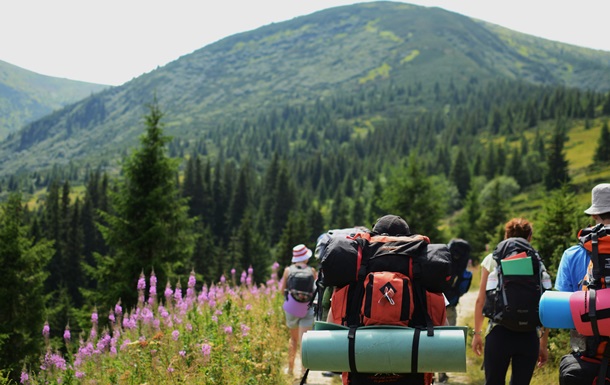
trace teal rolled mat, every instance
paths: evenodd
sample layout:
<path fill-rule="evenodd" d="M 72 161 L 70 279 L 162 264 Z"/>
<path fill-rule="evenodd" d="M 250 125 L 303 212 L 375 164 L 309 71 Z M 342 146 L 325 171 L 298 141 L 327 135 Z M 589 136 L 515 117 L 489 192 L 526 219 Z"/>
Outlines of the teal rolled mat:
<path fill-rule="evenodd" d="M 369 326 L 357 328 L 355 338 L 355 361 L 357 371 L 363 373 L 466 372 L 466 335 L 467 327 L 446 326 L 434 328 L 434 336 L 427 336 L 426 330 L 420 331 L 418 344 L 414 348 L 415 329 L 395 326 Z M 313 330 L 308 331 L 303 335 L 301 356 L 303 366 L 311 370 L 341 372 L 349 372 L 348 335 L 349 328 L 338 325 L 317 322 Z M 414 369 L 413 351 L 417 353 Z"/>

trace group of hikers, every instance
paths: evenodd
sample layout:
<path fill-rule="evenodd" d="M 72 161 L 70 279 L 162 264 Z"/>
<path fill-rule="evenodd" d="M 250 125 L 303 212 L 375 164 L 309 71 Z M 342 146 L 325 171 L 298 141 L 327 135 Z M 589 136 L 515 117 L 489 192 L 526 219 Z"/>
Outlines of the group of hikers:
<path fill-rule="evenodd" d="M 468 270 L 471 260 L 471 247 L 465 239 L 453 239 L 447 244 L 433 244 L 427 236 L 412 233 L 406 221 L 397 215 L 386 215 L 378 219 L 371 230 L 364 227 L 331 230 L 319 236 L 314 252 L 303 244 L 293 247 L 292 264 L 283 273 L 281 289 L 286 299 L 283 306 L 290 335 L 288 373 L 306 383 L 307 369 L 298 374 L 294 372 L 296 356 L 305 332 L 312 329 L 315 320 L 340 325 L 349 330 L 346 355 L 349 362 L 349 369 L 322 373 L 329 376 L 341 374 L 343 385 L 383 384 L 388 385 L 428 385 L 434 383 L 448 383 L 448 374 L 419 372 L 416 340 L 419 344 L 441 327 L 456 325 L 458 299 L 470 289 L 472 272 Z M 510 368 L 510 385 L 528 385 L 537 366 L 542 367 L 548 360 L 548 328 L 541 323 L 540 304 L 545 292 L 553 289 L 552 280 L 537 250 L 531 245 L 533 226 L 527 219 L 516 217 L 504 224 L 504 239 L 485 256 L 480 264 L 481 280 L 475 305 L 471 347 L 477 355 L 482 355 L 486 385 L 503 385 Z M 606 282 L 610 277 L 610 235 L 610 201 L 610 184 L 603 182 L 592 189 L 590 207 L 584 211 L 596 224 L 578 232 L 578 243 L 564 251 L 557 272 L 554 291 L 574 293 L 586 290 L 585 310 L 578 312 L 571 297 L 569 305 L 578 325 L 586 324 L 587 329 L 577 327 L 570 331 L 572 351 L 562 357 L 558 376 L 560 385 L 597 385 L 610 384 L 607 371 L 610 354 L 610 322 L 610 294 L 604 307 Z M 372 373 L 359 370 L 356 340 L 358 327 L 387 326 L 408 326 L 415 331 L 410 354 L 411 366 L 396 373 Z M 318 260 L 319 272 L 307 263 L 313 255 Z M 435 360 L 449 359 L 440 355 Z"/>

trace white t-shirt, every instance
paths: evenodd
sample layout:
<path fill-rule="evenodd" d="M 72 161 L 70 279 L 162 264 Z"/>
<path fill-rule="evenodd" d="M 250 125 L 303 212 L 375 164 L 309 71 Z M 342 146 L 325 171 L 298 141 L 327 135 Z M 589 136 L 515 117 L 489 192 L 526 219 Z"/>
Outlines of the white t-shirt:
<path fill-rule="evenodd" d="M 480 265 L 485 268 L 488 272 L 491 272 L 495 270 L 497 266 L 497 262 L 493 259 L 493 254 L 489 253 L 483 260 Z"/>

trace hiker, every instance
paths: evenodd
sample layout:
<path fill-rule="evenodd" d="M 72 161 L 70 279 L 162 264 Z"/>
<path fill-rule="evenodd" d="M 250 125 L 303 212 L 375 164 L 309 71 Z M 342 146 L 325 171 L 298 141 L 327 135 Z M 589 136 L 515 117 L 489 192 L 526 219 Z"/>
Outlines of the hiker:
<path fill-rule="evenodd" d="M 581 237 L 599 227 L 603 228 L 610 225 L 610 183 L 603 183 L 595 186 L 591 193 L 591 206 L 583 212 L 588 215 L 594 220 L 595 224 L 593 228 L 582 229 L 579 233 L 579 244 L 570 247 L 564 251 L 558 269 L 555 289 L 559 291 L 570 292 L 585 290 L 600 289 L 605 288 L 605 280 L 600 287 L 591 286 L 601 282 L 595 282 L 594 269 L 590 269 L 592 252 L 590 240 L 585 243 Z M 583 383 L 591 383 L 584 380 L 587 376 L 591 378 L 598 375 L 599 362 L 602 358 L 598 352 L 600 345 L 600 336 L 585 337 L 572 328 L 570 332 L 570 341 L 572 353 L 562 357 L 560 364 L 560 384 Z M 600 235 L 599 241 L 599 256 L 607 259 L 608 244 L 610 240 L 607 236 Z M 608 270 L 603 263 L 600 267 L 600 276 L 607 276 Z M 581 360 L 582 355 L 586 356 L 585 360 Z"/>
<path fill-rule="evenodd" d="M 590 262 L 590 254 L 582 245 L 578 244 L 565 250 L 561 258 L 558 269 L 555 285 L 555 289 L 559 291 L 569 292 L 573 292 L 582 290 L 583 279 L 587 273 L 587 269 Z M 598 224 L 610 225 L 610 184 L 606 183 L 596 185 L 592 190 L 592 204 L 584 213 L 588 215 Z M 572 351 L 585 351 L 585 339 L 574 330 L 571 330 L 571 339 Z"/>
<path fill-rule="evenodd" d="M 472 273 L 467 268 L 470 258 L 471 248 L 470 244 L 465 240 L 460 238 L 454 238 L 447 244 L 452 258 L 452 273 L 449 288 L 443 292 L 449 303 L 446 308 L 447 314 L 447 324 L 451 326 L 455 326 L 457 322 L 457 307 L 460 297 L 464 295 L 469 290 L 472 279 Z M 438 383 L 446 383 L 448 380 L 448 375 L 445 373 L 438 373 Z"/>
<path fill-rule="evenodd" d="M 396 258 L 399 248 L 395 246 L 401 242 L 413 246 L 409 250 L 415 253 L 430 252 L 428 237 L 412 234 L 407 222 L 401 217 L 394 215 L 386 215 L 378 219 L 367 239 L 370 239 L 366 253 L 369 258 L 367 262 L 369 270 L 364 281 L 342 286 L 338 283 L 331 300 L 331 308 L 328 315 L 329 322 L 350 326 L 383 325 L 393 325 L 415 327 L 429 327 L 446 325 L 446 300 L 441 289 L 435 292 L 428 292 L 420 283 L 412 284 L 410 280 L 399 278 L 393 281 L 394 277 L 405 277 L 397 271 L 404 270 L 400 262 L 409 267 L 407 254 Z M 430 385 L 433 380 L 433 373 L 361 373 L 356 370 L 341 373 L 343 385 L 356 385 L 378 383 L 393 385 Z M 446 268 L 446 276 L 442 275 L 445 268 L 429 269 L 435 273 L 439 270 L 441 277 L 435 281 L 441 288 L 449 277 L 451 263 L 448 247 L 443 244 L 437 260 Z M 411 310 L 410 318 L 403 319 L 404 312 L 397 306 L 404 303 L 402 295 L 411 295 L 415 304 Z M 328 257 L 332 259 L 333 245 L 339 253 L 350 252 L 350 247 L 356 243 L 330 244 Z M 350 296 L 353 287 L 356 294 L 359 290 L 357 284 L 367 288 L 365 292 L 360 292 L 361 297 Z M 404 240 L 381 240 L 387 237 L 402 237 Z M 362 307 L 349 304 L 348 297 L 357 304 L 362 303 Z M 326 270 L 322 263 L 323 279 L 328 278 Z M 354 308 L 363 310 L 354 318 Z M 384 305 L 388 303 L 392 303 L 392 311 Z M 379 294 L 382 288 L 386 288 L 385 294 Z M 427 315 L 421 312 L 422 308 L 428 311 Z M 384 247 L 385 242 L 393 246 Z M 421 276 L 427 276 L 428 272 L 424 272 Z M 385 261 L 396 265 L 390 266 Z M 335 265 L 331 263 L 330 268 Z"/>
<path fill-rule="evenodd" d="M 502 241 L 493 253 L 488 254 L 481 263 L 481 281 L 478 296 L 475 304 L 473 337 L 471 346 L 476 355 L 484 354 L 485 385 L 504 385 L 507 371 L 510 363 L 512 366 L 511 385 L 525 385 L 529 384 L 537 362 L 539 368 L 545 364 L 548 358 L 547 344 L 548 340 L 548 329 L 544 330 L 534 325 L 530 331 L 516 331 L 502 324 L 497 323 L 490 319 L 483 350 L 483 331 L 484 311 L 488 289 L 495 293 L 495 281 L 506 277 L 499 277 L 497 268 L 498 262 L 494 257 L 501 249 Z M 505 223 L 505 240 L 511 240 L 515 238 L 525 239 L 528 245 L 531 240 L 533 232 L 531 224 L 523 218 L 514 218 Z M 537 306 L 538 300 L 534 298 L 536 308 L 534 315 L 539 325 Z M 502 274 L 508 274 L 507 270 Z M 548 288 L 552 287 L 549 282 Z"/>
<path fill-rule="evenodd" d="M 283 306 L 286 320 L 286 324 L 290 331 L 288 374 L 294 376 L 294 366 L 297 350 L 300 346 L 303 334 L 312 328 L 314 320 L 314 310 L 310 303 L 314 294 L 314 285 L 317 274 L 316 270 L 312 267 L 308 266 L 308 261 L 312 255 L 312 251 L 303 244 L 295 245 L 292 251 L 292 264 L 285 268 L 282 279 L 281 292 L 285 293 L 286 299 Z M 300 285 L 304 285 L 304 287 L 295 287 Z"/>

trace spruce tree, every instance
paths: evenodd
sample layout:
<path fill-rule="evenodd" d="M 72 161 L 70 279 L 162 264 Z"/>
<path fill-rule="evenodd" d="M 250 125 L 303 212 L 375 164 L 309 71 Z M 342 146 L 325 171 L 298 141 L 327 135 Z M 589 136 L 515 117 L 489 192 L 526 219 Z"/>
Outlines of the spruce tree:
<path fill-rule="evenodd" d="M 558 120 L 552 135 L 547 154 L 547 169 L 544 178 L 545 186 L 548 191 L 560 188 L 563 184 L 571 182 L 568 170 L 568 162 L 565 158 L 564 149 L 564 144 L 566 140 L 566 132 L 564 120 Z"/>
<path fill-rule="evenodd" d="M 125 160 L 122 168 L 123 180 L 118 181 L 118 191 L 110 193 L 111 211 L 102 212 L 102 217 L 108 224 L 102 227 L 103 236 L 110 248 L 110 254 L 99 259 L 97 275 L 99 300 L 97 304 L 107 308 L 113 305 L 120 299 L 127 308 L 135 305 L 137 298 L 136 284 L 142 270 L 147 275 L 154 271 L 161 285 L 178 275 L 188 276 L 192 266 L 190 259 L 194 247 L 193 220 L 187 217 L 188 207 L 187 200 L 181 197 L 175 182 L 178 166 L 178 160 L 168 158 L 166 146 L 170 139 L 164 135 L 161 120 L 163 115 L 156 101 L 149 106 L 149 112 L 145 117 L 146 133 L 140 137 L 141 145 Z"/>
<path fill-rule="evenodd" d="M 568 186 L 563 186 L 559 189 L 551 192 L 544 201 L 542 208 L 536 217 L 532 243 L 540 253 L 551 276 L 555 276 L 563 251 L 573 244 L 577 244 L 577 239 L 576 235 L 579 228 L 584 227 L 586 223 L 580 223 L 579 219 L 578 202 L 573 192 L 569 191 Z"/>
<path fill-rule="evenodd" d="M 10 195 L 7 202 L 3 204 L 0 219 L 0 266 L 2 266 L 2 278 L 0 282 L 0 300 L 2 304 L 0 314 L 0 367 L 17 383 L 24 364 L 36 364 L 42 347 L 41 331 L 45 321 L 44 283 L 48 274 L 46 267 L 53 253 L 52 242 L 40 238 L 35 244 L 27 235 L 27 231 L 23 223 L 23 211 L 20 193 L 15 193 Z M 60 328 L 66 325 L 56 325 Z"/>
<path fill-rule="evenodd" d="M 407 169 L 396 169 L 389 178 L 382 193 L 381 206 L 388 214 L 398 215 L 404 218 L 409 225 L 412 232 L 427 235 L 434 243 L 439 241 L 440 233 L 438 226 L 443 213 L 443 197 L 431 181 L 421 170 L 415 153 L 409 156 Z"/>
<path fill-rule="evenodd" d="M 610 136 L 608 128 L 608 124 L 605 120 L 601 129 L 599 142 L 597 144 L 596 150 L 594 156 L 594 162 L 606 162 L 610 161 Z"/>
<path fill-rule="evenodd" d="M 461 199 L 465 198 L 468 192 L 470 184 L 471 178 L 468 162 L 464 150 L 460 149 L 459 150 L 451 169 L 450 176 L 450 180 L 454 183 L 458 190 Z"/>

